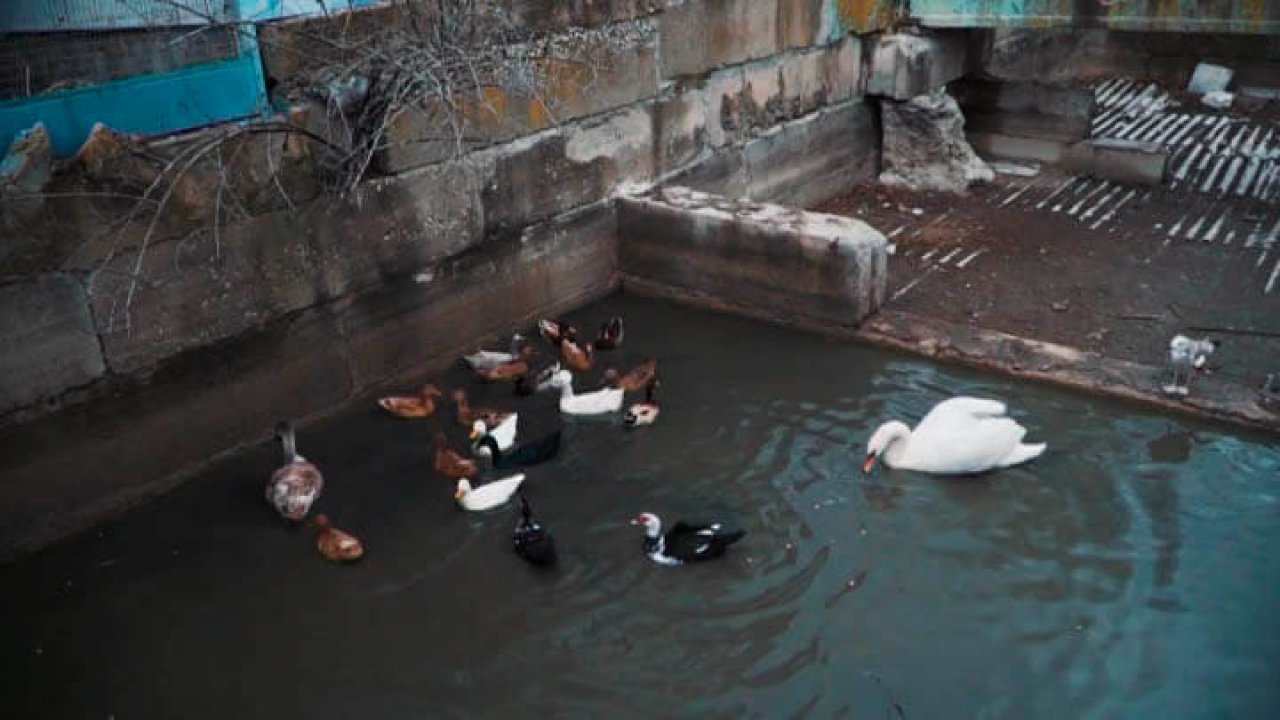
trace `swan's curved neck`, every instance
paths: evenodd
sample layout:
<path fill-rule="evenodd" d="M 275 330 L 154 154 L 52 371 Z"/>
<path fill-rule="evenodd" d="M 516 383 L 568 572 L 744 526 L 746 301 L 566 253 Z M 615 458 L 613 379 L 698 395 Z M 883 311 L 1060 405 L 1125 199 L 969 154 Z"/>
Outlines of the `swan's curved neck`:
<path fill-rule="evenodd" d="M 883 461 L 890 466 L 896 465 L 906 454 L 912 435 L 911 429 L 903 423 L 896 420 L 886 424 L 889 438 L 882 453 Z"/>

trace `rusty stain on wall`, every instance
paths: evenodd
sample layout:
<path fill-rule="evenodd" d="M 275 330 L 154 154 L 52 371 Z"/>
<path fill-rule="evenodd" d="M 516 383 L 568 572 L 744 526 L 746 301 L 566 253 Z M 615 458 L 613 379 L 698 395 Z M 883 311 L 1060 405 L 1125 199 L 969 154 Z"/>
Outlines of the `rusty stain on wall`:
<path fill-rule="evenodd" d="M 897 3 L 892 0 L 835 0 L 835 7 L 838 18 L 843 28 L 849 31 L 868 32 L 879 30 L 888 26 L 893 16 Z"/>

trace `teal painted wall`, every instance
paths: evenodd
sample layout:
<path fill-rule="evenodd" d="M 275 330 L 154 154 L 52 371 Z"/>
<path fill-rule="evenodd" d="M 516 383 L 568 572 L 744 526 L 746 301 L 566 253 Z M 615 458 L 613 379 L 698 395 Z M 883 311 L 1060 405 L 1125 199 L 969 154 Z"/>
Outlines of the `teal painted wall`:
<path fill-rule="evenodd" d="M 1118 30 L 1181 32 L 1280 34 L 1280 0 L 1219 0 L 1208 2 L 1197 0 L 910 0 L 910 15 L 928 27 L 1094 27 Z"/>

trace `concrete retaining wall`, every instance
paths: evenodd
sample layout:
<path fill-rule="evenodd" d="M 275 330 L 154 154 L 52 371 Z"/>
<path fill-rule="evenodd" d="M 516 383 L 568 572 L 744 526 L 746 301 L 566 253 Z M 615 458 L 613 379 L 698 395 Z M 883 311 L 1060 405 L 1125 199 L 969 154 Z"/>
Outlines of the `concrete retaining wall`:
<path fill-rule="evenodd" d="M 772 321 L 833 332 L 850 331 L 882 304 L 887 276 L 887 242 L 883 235 L 861 221 L 746 200 L 734 200 L 681 187 L 669 187 L 651 194 L 619 200 L 618 217 L 619 258 L 626 288 L 699 303 Z"/>
<path fill-rule="evenodd" d="M 531 110 L 527 98 L 503 97 L 468 111 L 467 153 L 460 155 L 434 144 L 425 119 L 407 114 L 397 122 L 379 162 L 388 176 L 368 181 L 348 200 L 337 202 L 293 186 L 263 185 L 261 203 L 243 202 L 249 216 L 210 233 L 213 193 L 192 191 L 142 248 L 143 226 L 103 234 L 102 219 L 120 210 L 97 196 L 47 198 L 40 222 L 16 221 L 0 203 L 0 226 L 14 231 L 0 253 L 0 370 L 0 557 L 33 547 L 166 487 L 217 454 L 266 439 L 277 418 L 314 418 L 391 382 L 441 366 L 488 334 L 590 301 L 618 286 L 613 197 L 624 188 L 678 181 L 738 196 L 809 206 L 877 173 L 879 134 L 863 96 L 863 32 L 883 27 L 890 17 L 871 5 L 832 0 L 686 0 L 682 2 L 507 0 L 512 16 L 528 27 L 590 42 L 608 62 L 587 91 L 568 77 L 554 88 L 555 119 Z M 262 31 L 266 71 L 282 85 L 303 69 L 327 21 L 358 35 L 379 20 L 375 12 L 345 26 L 347 16 L 274 25 Z M 248 143 L 237 161 L 251 167 L 308 168 L 306 155 L 280 157 L 278 142 Z M 861 317 L 863 305 L 845 305 L 840 318 Z"/>

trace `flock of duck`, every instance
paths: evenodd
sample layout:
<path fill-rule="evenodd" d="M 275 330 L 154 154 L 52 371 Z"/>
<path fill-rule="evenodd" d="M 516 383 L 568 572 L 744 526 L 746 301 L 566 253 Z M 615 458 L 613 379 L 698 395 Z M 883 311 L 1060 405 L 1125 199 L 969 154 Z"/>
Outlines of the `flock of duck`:
<path fill-rule="evenodd" d="M 573 373 L 592 370 L 600 352 L 616 349 L 624 340 L 624 320 L 616 316 L 603 324 L 593 341 L 581 341 L 574 326 L 547 318 L 538 322 L 539 334 L 554 348 L 559 358 L 538 369 L 533 365 L 534 349 L 517 333 L 506 351 L 480 350 L 462 359 L 478 380 L 489 383 L 511 383 L 517 397 L 558 390 L 560 412 L 567 415 L 600 415 L 621 412 L 627 392 L 644 392 L 644 400 L 630 405 L 622 416 L 627 427 L 650 425 L 659 417 L 657 359 L 649 358 L 623 374 L 607 369 L 598 390 L 575 392 Z M 434 432 L 433 470 L 455 481 L 455 500 L 463 510 L 480 512 L 504 506 L 517 496 L 520 514 L 512 535 L 513 551 L 535 566 L 550 566 L 557 561 L 552 534 L 535 519 L 528 500 L 519 491 L 527 476 L 521 471 L 476 486 L 472 484 L 484 466 L 496 471 L 515 471 L 550 460 L 560 451 L 561 433 L 558 429 L 538 438 L 519 439 L 519 414 L 513 410 L 471 406 L 465 389 L 459 388 L 450 393 L 456 421 L 469 431 L 470 458 L 452 447 L 442 429 Z M 1006 415 L 1007 407 L 997 400 L 955 396 L 936 405 L 913 429 L 898 421 L 885 422 L 870 437 L 861 469 L 869 474 L 878 460 L 890 467 L 942 474 L 974 474 L 1027 462 L 1044 453 L 1045 443 L 1022 443 L 1027 429 Z M 283 518 L 317 528 L 316 547 L 322 556 L 337 563 L 358 560 L 365 552 L 358 538 L 335 527 L 324 513 L 307 519 L 325 484 L 319 468 L 298 453 L 292 425 L 282 422 L 277 427 L 285 463 L 270 476 L 265 498 Z M 677 522 L 664 533 L 660 517 L 644 511 L 630 521 L 644 528 L 643 552 L 658 565 L 678 565 L 720 557 L 746 533 L 719 522 L 703 523 Z M 445 394 L 430 383 L 414 395 L 381 397 L 377 405 L 397 417 L 420 420 L 435 415 Z"/>

